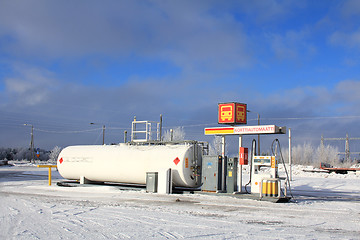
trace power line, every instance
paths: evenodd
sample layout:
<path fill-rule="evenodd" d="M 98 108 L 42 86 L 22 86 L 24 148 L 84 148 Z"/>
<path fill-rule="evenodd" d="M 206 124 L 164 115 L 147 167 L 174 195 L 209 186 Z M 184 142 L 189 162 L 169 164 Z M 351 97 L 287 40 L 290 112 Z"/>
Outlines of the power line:
<path fill-rule="evenodd" d="M 78 133 L 91 132 L 99 130 L 102 130 L 102 128 L 96 128 L 85 130 L 80 130 L 64 131 L 58 131 L 46 130 L 38 128 L 35 128 L 33 129 L 42 132 L 50 133 L 67 134 Z M 110 127 L 107 127 L 107 129 L 118 130 L 125 130 L 130 128 Z"/>
<path fill-rule="evenodd" d="M 102 130 L 102 128 L 96 128 L 87 130 L 83 130 L 67 131 L 57 131 L 45 130 L 37 128 L 35 128 L 33 129 L 41 132 L 52 133 L 66 134 L 79 133 L 90 132 L 98 130 Z"/>
<path fill-rule="evenodd" d="M 306 120 L 323 119 L 337 119 L 354 118 L 360 118 L 360 116 L 328 116 L 326 117 L 300 117 L 278 118 L 262 118 L 262 120 Z"/>
<path fill-rule="evenodd" d="M 276 118 L 262 118 L 262 120 L 305 120 L 326 119 L 349 119 L 360 118 L 360 116 L 330 116 L 326 117 L 288 117 L 280 118 L 282 117 Z M 66 134 L 79 133 L 90 132 L 98 130 L 101 130 L 101 128 L 95 128 L 87 130 L 80 130 L 64 131 L 44 130 L 46 129 L 35 128 L 35 130 L 42 132 L 51 133 Z M 175 126 L 163 127 L 165 129 L 169 129 L 179 127 L 189 128 L 196 127 L 202 127 L 215 125 L 219 124 L 214 122 L 214 123 L 193 124 L 191 125 L 179 125 Z M 108 127 L 108 129 L 119 130 L 126 130 L 130 128 L 131 127 L 125 128 L 127 127 Z M 10 123 L 1 123 L 0 121 L 0 125 L 7 126 L 14 126 L 18 124 Z M 248 121 L 254 121 L 258 119 L 256 119 L 248 119 Z M 15 117 L 16 121 L 20 122 L 20 120 Z M 327 139 L 325 140 L 329 140 L 331 139 Z M 68 124 L 71 125 L 73 124 Z M 350 139 L 353 140 L 355 139 Z"/>

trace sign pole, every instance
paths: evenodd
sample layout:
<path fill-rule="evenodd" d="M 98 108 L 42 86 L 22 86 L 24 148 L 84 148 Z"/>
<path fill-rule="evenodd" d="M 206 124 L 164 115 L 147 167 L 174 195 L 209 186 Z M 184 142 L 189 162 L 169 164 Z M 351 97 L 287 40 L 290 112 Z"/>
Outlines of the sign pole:
<path fill-rule="evenodd" d="M 222 179 L 221 190 L 224 191 L 225 191 L 225 187 L 226 183 L 225 184 L 226 178 L 226 172 L 225 167 L 226 169 L 225 154 L 225 135 L 222 135 Z"/>
<path fill-rule="evenodd" d="M 242 165 L 240 163 L 240 159 L 238 159 L 237 177 L 237 191 L 241 193 L 242 193 Z M 239 135 L 239 155 L 237 156 L 240 156 L 240 149 L 242 146 L 242 135 Z"/>

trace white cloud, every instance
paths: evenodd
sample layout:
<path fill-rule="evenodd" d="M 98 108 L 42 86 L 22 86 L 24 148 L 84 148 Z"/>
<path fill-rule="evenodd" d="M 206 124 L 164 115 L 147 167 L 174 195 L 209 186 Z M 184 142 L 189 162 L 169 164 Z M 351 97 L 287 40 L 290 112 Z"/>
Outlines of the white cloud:
<path fill-rule="evenodd" d="M 355 31 L 351 32 L 347 32 L 337 31 L 330 35 L 329 40 L 331 44 L 343 46 L 353 48 L 360 48 L 360 28 Z"/>
<path fill-rule="evenodd" d="M 17 65 L 13 67 L 17 76 L 4 79 L 5 85 L 5 92 L 11 100 L 19 104 L 24 105 L 35 105 L 43 102 L 47 100 L 49 96 L 52 91 L 56 86 L 56 81 L 51 78 L 51 73 L 46 70 L 42 70 L 35 68 L 28 67 L 23 65 Z"/>
<path fill-rule="evenodd" d="M 336 87 L 335 92 L 336 93 L 338 98 L 341 98 L 338 100 L 342 100 L 351 103 L 355 104 L 360 104 L 360 81 L 352 80 L 348 80 L 340 82 L 339 82 Z"/>
<path fill-rule="evenodd" d="M 0 8 L 0 36 L 10 36 L 15 40 L 5 45 L 4 50 L 16 55 L 44 56 L 54 59 L 61 57 L 70 58 L 79 58 L 99 54 L 105 54 L 115 57 L 134 55 L 142 57 L 161 58 L 183 67 L 229 68 L 235 68 L 247 66 L 251 59 L 251 55 L 247 50 L 247 36 L 243 33 L 241 24 L 228 15 L 213 16 L 210 11 L 211 3 L 187 1 L 180 1 L 169 3 L 161 1 L 152 1 L 148 2 L 138 1 L 110 1 L 106 4 L 94 1 L 60 2 L 38 1 L 19 4 L 13 2 L 1 3 Z"/>
<path fill-rule="evenodd" d="M 265 1 L 259 0 L 255 0 L 251 1 L 234 1 L 233 4 L 234 11 L 243 12 L 252 17 L 259 25 L 270 24 L 281 21 L 283 21 L 289 16 L 290 16 L 299 9 L 303 9 L 306 5 L 306 1 L 282 0 L 269 0 Z"/>
<path fill-rule="evenodd" d="M 341 7 L 341 12 L 343 16 L 343 17 L 347 18 L 355 16 L 359 16 L 360 12 L 360 1 L 356 0 L 348 0 L 344 1 Z"/>
<path fill-rule="evenodd" d="M 311 31 L 307 28 L 297 31 L 294 30 L 288 31 L 284 35 L 279 34 L 267 34 L 267 38 L 269 39 L 271 48 L 277 58 L 281 60 L 298 60 L 299 56 L 306 55 L 312 55 L 316 53 L 316 47 L 308 41 L 308 40 L 311 35 Z"/>

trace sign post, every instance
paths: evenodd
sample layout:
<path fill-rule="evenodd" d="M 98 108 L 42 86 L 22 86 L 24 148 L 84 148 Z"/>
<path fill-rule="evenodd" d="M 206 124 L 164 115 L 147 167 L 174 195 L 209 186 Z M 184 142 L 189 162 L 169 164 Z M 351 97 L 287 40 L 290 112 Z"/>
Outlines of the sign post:
<path fill-rule="evenodd" d="M 240 157 L 238 161 L 237 176 L 237 191 L 241 193 L 242 191 L 242 164 L 240 164 Z M 239 152 L 242 145 L 242 135 L 239 135 Z M 239 153 L 240 155 L 240 152 Z"/>
<path fill-rule="evenodd" d="M 226 156 L 225 152 L 225 148 L 226 150 L 225 145 L 226 141 L 225 140 L 225 135 L 223 135 L 222 138 L 222 169 L 221 167 L 222 171 L 221 177 L 222 175 L 221 184 L 222 182 L 221 187 L 221 191 L 224 192 L 225 192 L 226 184 L 226 167 L 225 154 Z"/>

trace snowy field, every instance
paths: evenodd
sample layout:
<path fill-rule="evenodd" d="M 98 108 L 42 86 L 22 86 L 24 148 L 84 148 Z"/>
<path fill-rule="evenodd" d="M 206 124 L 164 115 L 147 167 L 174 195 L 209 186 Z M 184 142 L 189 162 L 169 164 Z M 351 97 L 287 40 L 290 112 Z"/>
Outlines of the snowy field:
<path fill-rule="evenodd" d="M 48 186 L 47 169 L 37 168 L 28 164 L 14 166 L 0 166 L 0 239 L 360 239 L 360 176 L 352 173 L 346 175 L 302 172 L 306 167 L 294 166 L 292 188 L 296 202 L 288 203 L 275 203 L 225 196 L 218 196 L 202 194 L 181 194 L 165 195 L 146 193 L 144 189 L 128 191 L 121 190 L 115 186 L 58 187 L 55 183 L 63 180 L 55 170 L 53 170 L 53 186 Z"/>

